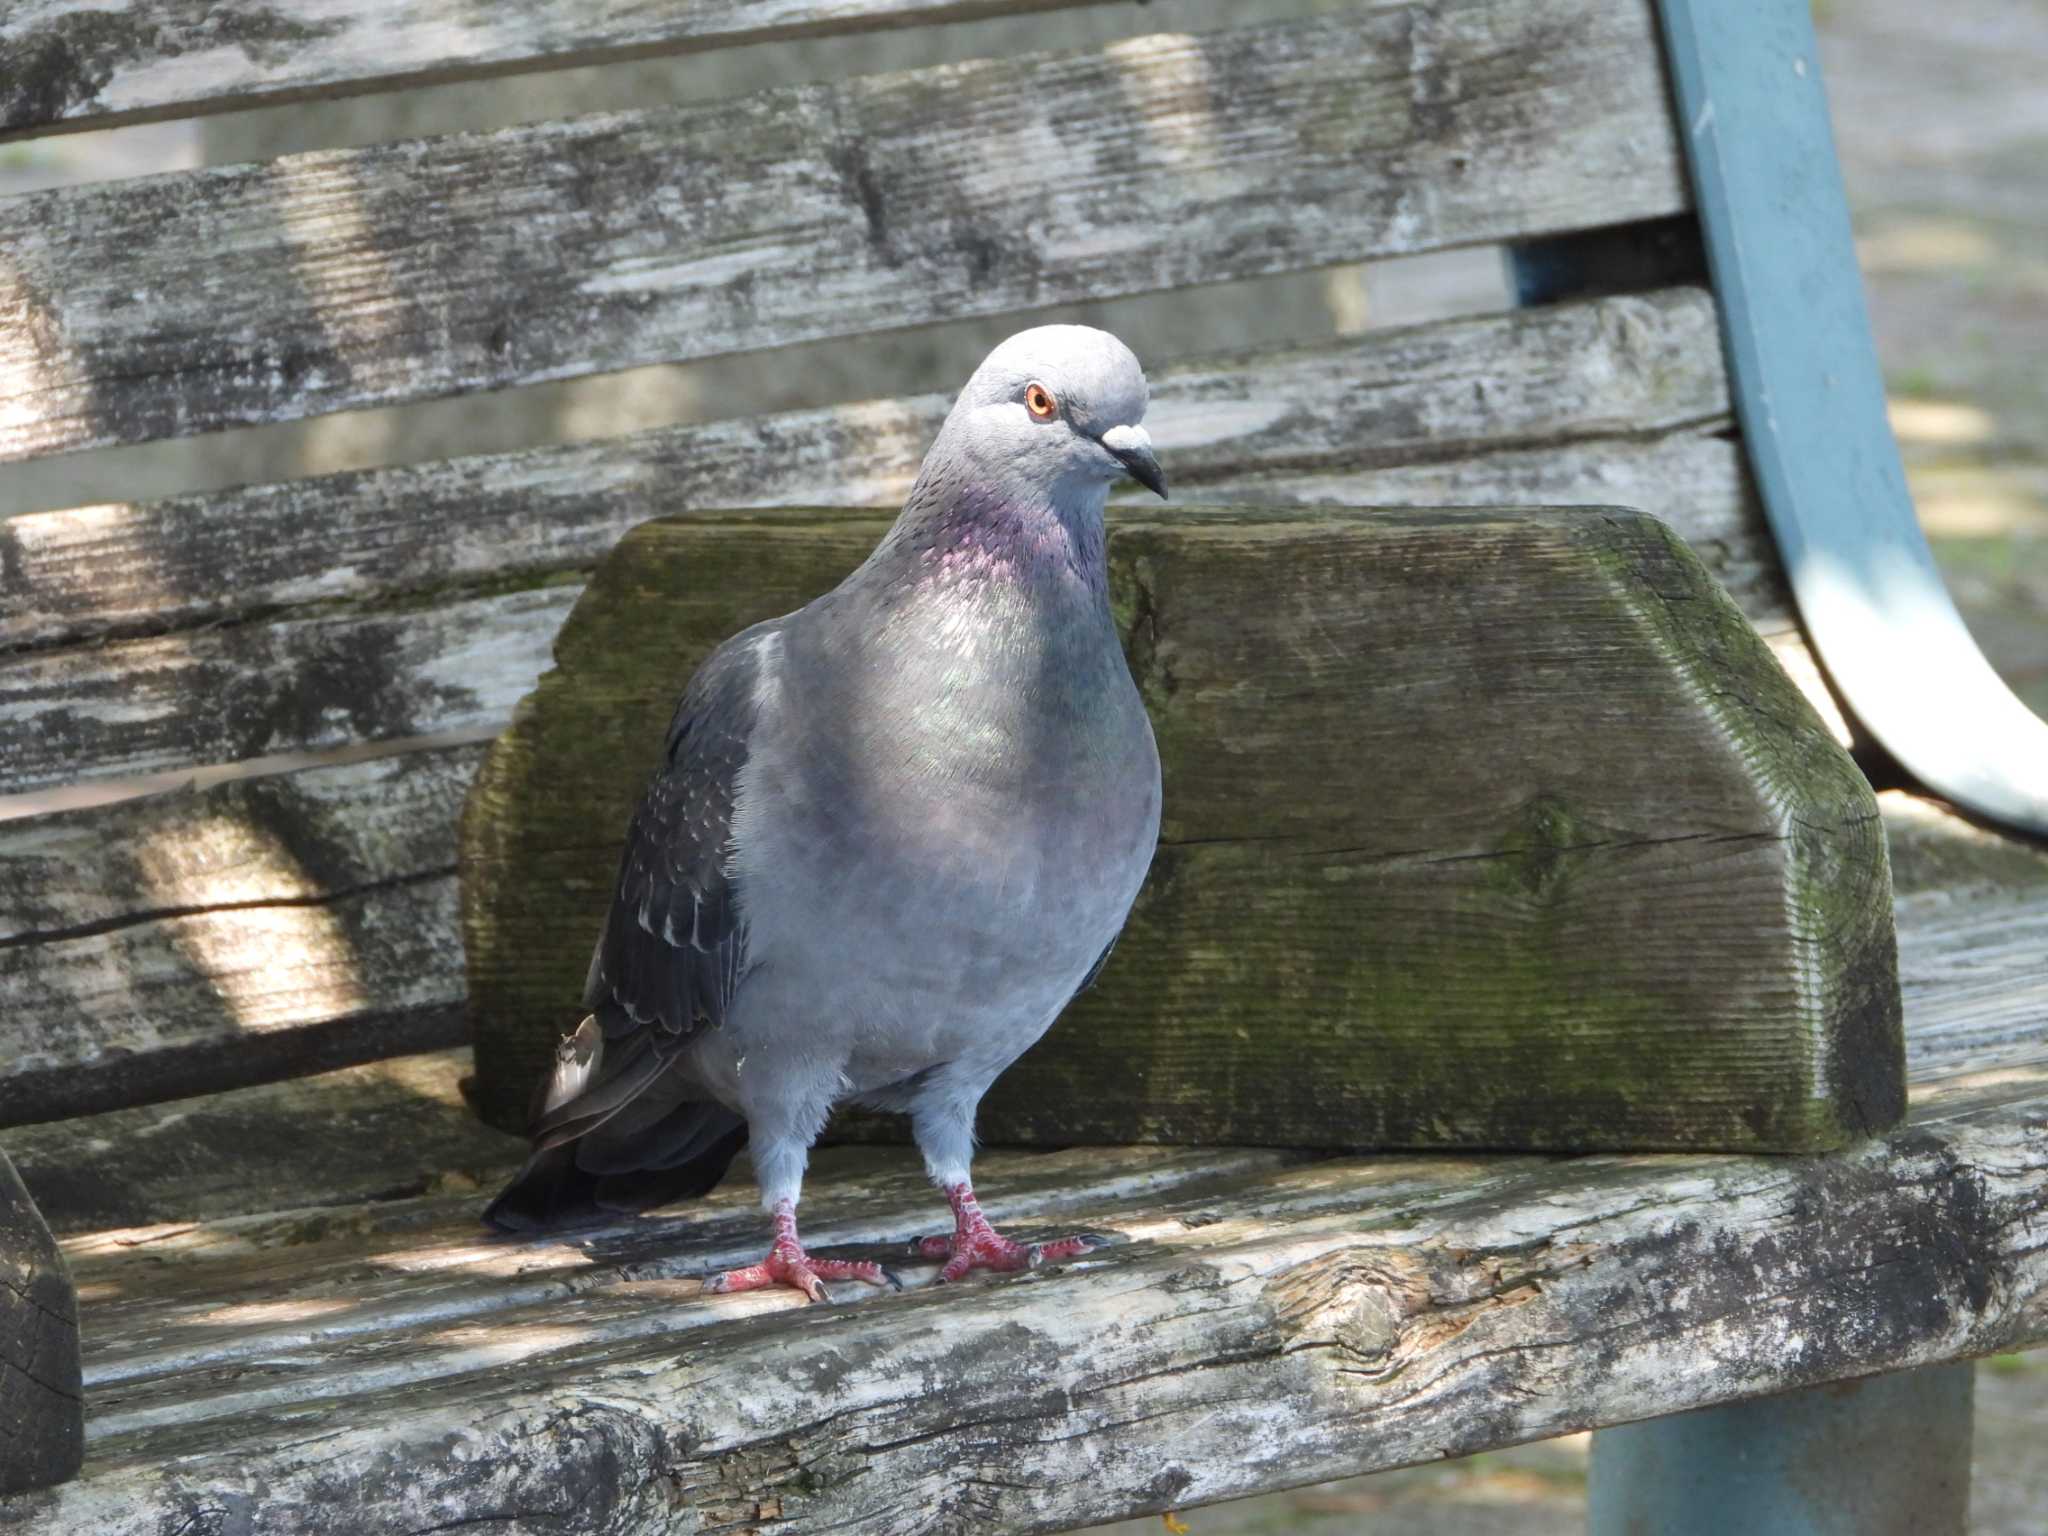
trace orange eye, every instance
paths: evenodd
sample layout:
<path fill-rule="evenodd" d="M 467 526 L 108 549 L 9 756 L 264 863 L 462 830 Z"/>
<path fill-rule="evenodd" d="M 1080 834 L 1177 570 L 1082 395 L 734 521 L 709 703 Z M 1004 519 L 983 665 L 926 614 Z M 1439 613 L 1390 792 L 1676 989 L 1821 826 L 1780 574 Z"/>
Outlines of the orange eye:
<path fill-rule="evenodd" d="M 1056 399 L 1045 387 L 1037 383 L 1032 383 L 1026 388 L 1025 397 L 1028 412 L 1034 420 L 1049 421 L 1057 413 L 1058 407 Z"/>

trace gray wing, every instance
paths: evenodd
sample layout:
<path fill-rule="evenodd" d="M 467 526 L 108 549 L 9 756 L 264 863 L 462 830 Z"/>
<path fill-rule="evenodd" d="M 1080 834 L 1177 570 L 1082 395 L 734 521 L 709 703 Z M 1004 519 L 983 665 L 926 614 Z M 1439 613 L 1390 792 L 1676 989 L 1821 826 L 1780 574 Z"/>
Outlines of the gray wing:
<path fill-rule="evenodd" d="M 591 963 L 583 1001 L 593 1017 L 564 1043 L 535 1106 L 535 1145 L 556 1145 L 583 1135 L 618 1113 L 650 1086 L 690 1037 L 726 1022 L 746 965 L 746 932 L 740 897 L 730 876 L 734 803 L 754 724 L 765 636 L 780 620 L 748 630 L 720 647 L 691 679 L 669 728 L 665 759 L 639 804 L 628 828 L 610 910 Z"/>

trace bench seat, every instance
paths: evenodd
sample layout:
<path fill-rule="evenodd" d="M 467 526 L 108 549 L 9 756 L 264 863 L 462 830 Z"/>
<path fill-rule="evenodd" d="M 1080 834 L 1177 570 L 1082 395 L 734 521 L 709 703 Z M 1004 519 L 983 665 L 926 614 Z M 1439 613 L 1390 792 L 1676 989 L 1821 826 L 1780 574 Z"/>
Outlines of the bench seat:
<path fill-rule="evenodd" d="M 988 1155 L 981 1181 L 993 1217 L 1030 1226 L 1085 1224 L 1123 1242 L 1055 1272 L 927 1291 L 932 1267 L 905 1263 L 902 1298 L 835 1287 L 848 1306 L 812 1309 L 781 1293 L 705 1298 L 694 1277 L 753 1257 L 761 1221 L 742 1174 L 702 1203 L 551 1240 L 501 1240 L 476 1224 L 482 1194 L 521 1149 L 469 1117 L 459 1091 L 466 1051 L 429 1053 L 291 1082 L 8 1131 L 0 1139 L 63 1240 L 81 1295 L 89 1409 L 87 1469 L 77 1482 L 0 1507 L 0 1529 L 414 1532 L 489 1523 L 511 1529 L 750 1530 L 785 1520 L 860 1532 L 1067 1528 L 1444 1457 L 1839 1379 L 2048 1343 L 2048 855 L 1980 831 L 1923 799 L 1882 796 L 1895 870 L 1914 1110 L 1897 1132 L 1832 1157 L 1320 1155 L 1306 1151 L 1128 1147 Z M 847 1147 L 823 1153 L 805 1207 L 816 1245 L 885 1256 L 944 1213 L 905 1151 Z"/>

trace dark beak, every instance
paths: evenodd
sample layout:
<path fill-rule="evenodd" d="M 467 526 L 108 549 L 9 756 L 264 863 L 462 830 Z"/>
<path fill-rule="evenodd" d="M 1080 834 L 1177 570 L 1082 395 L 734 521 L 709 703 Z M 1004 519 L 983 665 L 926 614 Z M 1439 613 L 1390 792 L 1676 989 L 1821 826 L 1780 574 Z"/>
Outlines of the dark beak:
<path fill-rule="evenodd" d="M 1116 426 L 1106 432 L 1101 439 L 1103 446 L 1118 459 L 1133 478 L 1164 500 L 1168 495 L 1165 475 L 1152 449 L 1149 437 L 1140 426 Z"/>

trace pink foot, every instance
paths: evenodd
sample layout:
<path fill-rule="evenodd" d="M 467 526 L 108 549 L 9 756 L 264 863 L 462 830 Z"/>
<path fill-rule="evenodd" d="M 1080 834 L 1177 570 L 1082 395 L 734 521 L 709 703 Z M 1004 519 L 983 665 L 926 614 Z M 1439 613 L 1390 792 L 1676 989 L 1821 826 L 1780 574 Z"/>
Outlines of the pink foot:
<path fill-rule="evenodd" d="M 705 1291 L 716 1294 L 729 1294 L 782 1285 L 802 1291 L 812 1302 L 830 1302 L 823 1284 L 824 1280 L 857 1280 L 901 1290 L 901 1282 L 876 1262 L 817 1259 L 807 1254 L 798 1238 L 792 1202 L 782 1201 L 774 1208 L 775 1239 L 764 1261 L 705 1278 Z"/>
<path fill-rule="evenodd" d="M 928 1237 L 912 1242 L 912 1252 L 924 1258 L 945 1260 L 937 1279 L 939 1283 L 955 1282 L 974 1269 L 1008 1272 L 1034 1269 L 1045 1263 L 1074 1257 L 1105 1245 L 1105 1239 L 1082 1234 L 1042 1244 L 1022 1245 L 995 1231 L 980 1208 L 971 1187 L 964 1183 L 949 1187 L 946 1192 L 956 1218 L 956 1232 L 950 1237 Z"/>

